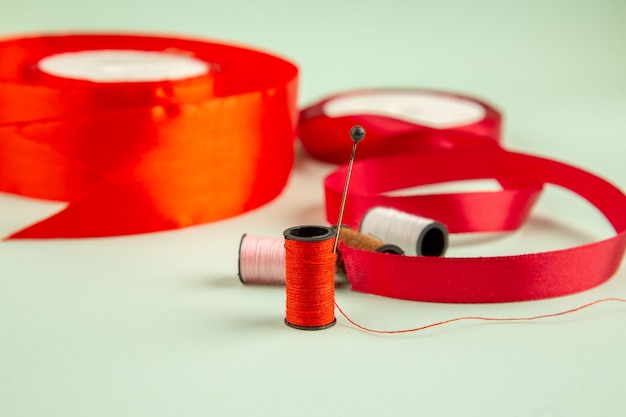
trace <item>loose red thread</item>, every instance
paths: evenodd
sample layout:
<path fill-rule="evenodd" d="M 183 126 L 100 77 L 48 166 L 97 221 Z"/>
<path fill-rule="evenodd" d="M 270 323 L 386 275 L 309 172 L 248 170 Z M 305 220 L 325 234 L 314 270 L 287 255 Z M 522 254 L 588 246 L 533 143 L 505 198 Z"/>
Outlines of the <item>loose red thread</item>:
<path fill-rule="evenodd" d="M 372 329 L 359 324 L 349 317 L 339 306 L 335 301 L 335 305 L 339 311 L 348 322 L 360 329 L 367 332 L 381 334 L 396 334 L 418 332 L 456 322 L 463 321 L 481 321 L 502 322 L 531 321 L 562 316 L 580 311 L 589 308 L 598 304 L 612 301 L 626 303 L 626 299 L 611 297 L 609 298 L 599 299 L 589 303 L 567 310 L 555 313 L 526 317 L 520 317 L 500 318 L 494 317 L 466 316 L 458 317 L 437 322 L 418 327 L 408 329 L 392 330 L 382 330 Z"/>
<path fill-rule="evenodd" d="M 303 226 L 289 229 L 285 231 L 286 311 L 285 323 L 294 328 L 309 330 L 316 330 L 326 328 L 334 325 L 336 321 L 334 313 L 334 283 L 336 255 L 333 251 L 335 233 L 329 227 Z"/>

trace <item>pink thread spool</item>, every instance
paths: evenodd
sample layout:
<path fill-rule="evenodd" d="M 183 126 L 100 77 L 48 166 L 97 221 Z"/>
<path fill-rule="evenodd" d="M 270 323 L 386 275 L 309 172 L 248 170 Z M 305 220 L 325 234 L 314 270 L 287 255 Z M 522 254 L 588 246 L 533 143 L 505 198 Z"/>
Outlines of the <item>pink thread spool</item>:
<path fill-rule="evenodd" d="M 261 237 L 252 236 L 245 234 L 241 238 L 239 250 L 238 275 L 242 283 L 247 284 L 272 285 L 285 285 L 285 251 L 283 238 Z"/>

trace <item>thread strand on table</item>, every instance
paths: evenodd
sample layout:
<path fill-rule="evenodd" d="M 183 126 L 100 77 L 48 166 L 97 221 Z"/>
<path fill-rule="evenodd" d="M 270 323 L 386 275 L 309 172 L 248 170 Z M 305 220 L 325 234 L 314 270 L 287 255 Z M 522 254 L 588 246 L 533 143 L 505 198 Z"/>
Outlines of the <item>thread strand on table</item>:
<path fill-rule="evenodd" d="M 461 321 L 479 321 L 502 322 L 532 321 L 557 317 L 575 313 L 599 304 L 609 302 L 615 302 L 626 303 L 626 299 L 615 297 L 610 297 L 596 300 L 580 306 L 559 312 L 540 315 L 527 317 L 515 317 L 503 318 L 493 317 L 471 316 L 462 316 L 441 321 L 414 328 L 394 330 L 381 330 L 369 328 L 358 323 L 349 317 L 340 307 L 336 302 L 335 305 L 340 313 L 349 323 L 366 332 L 381 334 L 396 334 L 420 332 L 428 329 L 445 325 Z"/>

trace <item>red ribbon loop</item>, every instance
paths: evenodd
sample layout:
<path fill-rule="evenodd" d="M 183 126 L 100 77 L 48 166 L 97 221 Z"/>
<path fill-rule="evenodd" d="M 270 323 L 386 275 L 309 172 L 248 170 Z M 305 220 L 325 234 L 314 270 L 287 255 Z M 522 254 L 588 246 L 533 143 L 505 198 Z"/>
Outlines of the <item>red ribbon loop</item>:
<path fill-rule="evenodd" d="M 564 187 L 584 197 L 605 215 L 617 232 L 616 236 L 602 241 L 563 250 L 512 256 L 471 258 L 403 257 L 360 250 L 344 246 L 340 247 L 347 274 L 354 290 L 385 296 L 413 300 L 447 302 L 503 302 L 528 300 L 560 296 L 585 290 L 600 284 L 612 276 L 620 264 L 626 245 L 626 196 L 611 184 L 582 170 L 554 161 L 506 151 L 480 152 L 467 150 L 428 154 L 419 154 L 375 160 L 360 161 L 354 168 L 378 178 L 381 167 L 398 166 L 412 166 L 417 167 L 404 175 L 424 184 L 422 173 L 431 169 L 446 171 L 444 178 L 451 172 L 460 176 L 517 179 L 548 183 Z M 470 206 L 463 204 L 464 194 L 436 196 L 434 201 L 448 201 L 428 215 L 445 224 L 451 220 L 457 231 L 480 231 L 474 216 L 484 220 L 481 205 Z M 363 184 L 363 176 L 354 175 L 353 190 L 349 197 L 351 205 L 359 211 L 373 205 L 385 205 L 406 210 L 405 198 L 385 198 L 381 201 L 377 200 L 376 192 L 366 193 L 377 187 Z M 488 213 L 511 210 L 509 214 L 524 217 L 530 205 L 512 205 L 502 193 L 494 192 L 484 205 L 493 204 Z M 412 213 L 425 215 L 418 207 Z M 426 196 L 425 207 L 432 201 Z M 329 222 L 336 214 L 330 211 Z M 501 230 L 506 230 L 508 225 L 503 223 Z M 477 195 L 479 199 L 488 193 Z M 463 214 L 466 221 L 462 223 Z"/>

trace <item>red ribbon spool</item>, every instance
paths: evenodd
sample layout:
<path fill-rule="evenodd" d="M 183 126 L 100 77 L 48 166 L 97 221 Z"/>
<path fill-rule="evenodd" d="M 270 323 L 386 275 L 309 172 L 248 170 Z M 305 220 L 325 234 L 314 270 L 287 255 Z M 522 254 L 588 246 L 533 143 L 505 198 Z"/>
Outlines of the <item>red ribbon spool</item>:
<path fill-rule="evenodd" d="M 200 224 L 237 215 L 269 202 L 282 191 L 292 166 L 296 113 L 297 67 L 284 59 L 250 49 L 206 41 L 152 36 L 108 34 L 78 34 L 10 39 L 0 42 L 0 170 L 0 190 L 27 196 L 70 202 L 66 210 L 14 234 L 10 238 L 92 237 L 152 232 Z M 192 57 L 208 64 L 210 70 L 206 74 L 183 79 L 139 82 L 98 82 L 58 77 L 42 71 L 39 66 L 41 60 L 56 54 L 89 50 L 123 50 L 146 51 Z"/>
<path fill-rule="evenodd" d="M 398 153 L 411 153 L 429 150 L 443 150 L 469 147 L 495 148 L 500 140 L 501 132 L 501 114 L 496 108 L 484 101 L 454 93 L 423 89 L 400 89 L 380 88 L 346 92 L 333 95 L 308 106 L 300 112 L 298 133 L 304 147 L 311 156 L 322 161 L 338 164 L 348 162 L 352 143 L 345 140 L 345 132 L 355 125 L 361 125 L 367 128 L 367 140 L 359 142 L 358 159 Z M 411 116 L 422 113 L 417 117 Z"/>

